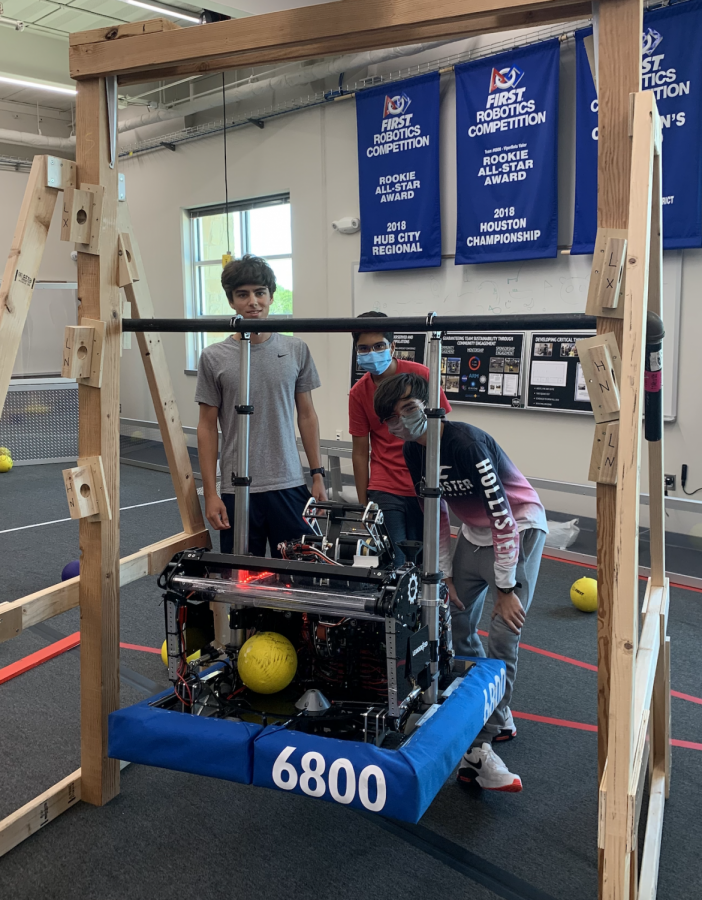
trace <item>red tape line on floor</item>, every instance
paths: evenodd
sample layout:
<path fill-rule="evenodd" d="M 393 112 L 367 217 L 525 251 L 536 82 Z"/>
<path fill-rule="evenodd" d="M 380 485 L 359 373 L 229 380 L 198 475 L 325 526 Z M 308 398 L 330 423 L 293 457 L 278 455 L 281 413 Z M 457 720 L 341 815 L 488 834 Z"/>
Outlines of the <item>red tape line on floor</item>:
<path fill-rule="evenodd" d="M 565 559 L 558 557 L 542 554 L 542 558 L 570 565 L 582 567 L 594 570 L 597 570 L 597 565 L 589 563 Z M 702 588 L 681 584 L 670 580 L 670 586 L 695 592 L 702 593 Z M 639 575 L 639 580 L 648 580 L 648 576 L 644 575 Z"/>
<path fill-rule="evenodd" d="M 78 646 L 80 642 L 80 632 L 76 632 L 36 652 L 29 655 L 18 661 L 0 669 L 0 684 L 4 683 Z"/>
<path fill-rule="evenodd" d="M 79 646 L 80 642 L 80 632 L 76 632 L 59 641 L 55 642 L 40 650 L 23 658 L 18 661 L 0 669 L 0 685 L 54 658 Z M 121 643 L 120 648 L 129 649 L 152 653 L 160 655 L 161 649 L 126 643 Z"/>
<path fill-rule="evenodd" d="M 161 649 L 149 647 L 146 646 L 128 643 L 120 643 L 120 647 L 123 649 L 127 649 L 151 653 L 159 655 L 161 654 Z"/>
<path fill-rule="evenodd" d="M 524 649 L 528 651 L 564 662 L 579 667 L 587 669 L 591 671 L 597 671 L 597 666 L 578 660 L 520 642 L 520 649 Z M 671 696 L 697 704 L 702 705 L 702 698 L 677 691 L 671 690 Z M 478 634 L 484 637 L 488 637 L 488 632 L 479 630 Z"/>
<path fill-rule="evenodd" d="M 80 645 L 80 632 L 76 632 L 0 670 L 0 684 L 4 683 Z M 597 725 L 515 711 L 513 709 L 512 714 L 514 718 L 592 732 L 597 732 Z M 569 663 L 597 670 L 594 666 L 537 648 L 522 644 L 522 648 Z M 671 745 L 688 749 L 702 750 L 702 743 L 671 739 Z M 160 649 L 120 642 L 120 648 L 160 654 Z M 676 692 L 670 693 L 696 703 L 702 703 L 700 699 Z M 487 636 L 487 632 L 479 631 L 480 635 Z"/>
<path fill-rule="evenodd" d="M 598 732 L 597 725 L 550 717 L 543 716 L 512 710 L 512 716 L 516 719 L 522 719 L 530 721 L 592 732 Z M 702 751 L 702 743 L 675 739 L 670 739 L 671 746 Z"/>
<path fill-rule="evenodd" d="M 594 732 L 598 730 L 597 725 L 593 725 L 573 721 L 550 717 L 541 716 L 512 710 L 512 714 L 514 718 L 523 719 L 531 721 L 582 730 Z"/>

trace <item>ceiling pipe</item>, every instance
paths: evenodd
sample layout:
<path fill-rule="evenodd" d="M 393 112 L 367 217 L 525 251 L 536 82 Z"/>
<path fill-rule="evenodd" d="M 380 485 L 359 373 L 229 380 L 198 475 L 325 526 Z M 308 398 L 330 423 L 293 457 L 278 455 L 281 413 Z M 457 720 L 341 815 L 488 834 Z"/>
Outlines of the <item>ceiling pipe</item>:
<path fill-rule="evenodd" d="M 307 66 L 301 66 L 295 70 L 280 75 L 230 88 L 226 93 L 227 105 L 238 103 L 280 89 L 308 84 L 330 76 L 361 69 L 387 61 L 417 54 L 451 42 L 429 43 L 346 55 Z M 135 118 L 123 119 L 119 124 L 119 131 L 123 133 L 141 127 L 159 122 L 180 118 L 215 108 L 221 108 L 222 100 L 221 93 L 214 93 L 170 109 L 156 109 Z M 40 135 L 29 132 L 0 129 L 0 143 L 44 148 L 75 153 L 76 136 L 66 138 Z"/>
<path fill-rule="evenodd" d="M 226 90 L 226 106 L 244 101 L 275 90 L 309 84 L 330 76 L 364 68 L 387 61 L 417 54 L 452 42 L 443 41 L 429 44 L 422 44 L 351 54 L 320 62 L 310 66 L 301 66 L 293 71 L 259 81 L 255 81 Z M 120 121 L 118 128 L 121 133 L 159 122 L 188 116 L 215 108 L 221 108 L 222 102 L 221 91 L 171 108 L 153 110 L 136 117 L 125 118 Z"/>
<path fill-rule="evenodd" d="M 0 25 L 3 25 L 13 27 L 17 31 L 24 31 L 27 25 L 22 21 L 18 20 L 2 15 L 2 6 L 0 3 Z"/>
<path fill-rule="evenodd" d="M 4 129 L 0 129 L 0 143 L 37 147 L 56 150 L 61 150 L 75 153 L 76 141 L 75 137 L 66 138 L 36 134 L 28 132 Z"/>

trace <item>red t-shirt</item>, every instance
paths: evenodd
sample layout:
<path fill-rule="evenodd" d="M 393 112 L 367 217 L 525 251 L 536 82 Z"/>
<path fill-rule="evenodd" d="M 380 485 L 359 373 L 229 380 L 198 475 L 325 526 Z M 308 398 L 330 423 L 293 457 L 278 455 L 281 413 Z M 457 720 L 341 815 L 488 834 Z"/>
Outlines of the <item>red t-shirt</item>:
<path fill-rule="evenodd" d="M 366 372 L 363 376 L 352 388 L 349 395 L 349 433 L 354 436 L 363 436 L 370 435 L 370 479 L 368 489 L 380 491 L 402 496 L 414 496 L 415 492 L 411 477 L 405 463 L 403 452 L 403 441 L 389 432 L 386 425 L 382 424 L 374 411 L 373 400 L 376 387 L 369 372 Z M 405 373 L 416 373 L 428 380 L 430 371 L 423 365 L 398 358 L 396 374 Z M 442 389 L 439 402 L 447 413 L 451 412 L 451 407 Z"/>

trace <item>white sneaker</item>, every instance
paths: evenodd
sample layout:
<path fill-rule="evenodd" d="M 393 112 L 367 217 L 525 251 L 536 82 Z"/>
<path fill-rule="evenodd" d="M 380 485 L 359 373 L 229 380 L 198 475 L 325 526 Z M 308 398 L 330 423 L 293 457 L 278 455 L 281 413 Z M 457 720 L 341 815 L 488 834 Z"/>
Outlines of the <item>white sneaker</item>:
<path fill-rule="evenodd" d="M 484 742 L 481 747 L 475 747 L 465 754 L 458 772 L 457 780 L 461 783 L 466 784 L 477 783 L 482 789 L 506 792 L 522 792 L 522 783 L 519 776 L 510 772 L 502 760 L 493 750 L 491 744 Z"/>
<path fill-rule="evenodd" d="M 505 723 L 503 727 L 492 739 L 493 743 L 502 743 L 512 740 L 517 737 L 517 732 L 513 717 L 510 708 L 506 707 L 504 711 L 505 717 Z"/>

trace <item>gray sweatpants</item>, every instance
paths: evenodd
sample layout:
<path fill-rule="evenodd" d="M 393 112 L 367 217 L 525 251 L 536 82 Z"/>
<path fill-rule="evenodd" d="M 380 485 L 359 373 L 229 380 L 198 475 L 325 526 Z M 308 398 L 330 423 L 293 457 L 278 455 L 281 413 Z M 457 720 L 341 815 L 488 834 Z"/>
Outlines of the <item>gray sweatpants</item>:
<path fill-rule="evenodd" d="M 506 691 L 500 703 L 474 740 L 472 746 L 479 746 L 484 742 L 492 743 L 492 738 L 505 726 L 505 711 L 510 703 L 516 675 L 520 637 L 512 632 L 500 615 L 490 620 L 487 655 L 477 631 L 487 593 L 491 591 L 494 599 L 497 592 L 494 576 L 494 551 L 492 546 L 478 547 L 459 534 L 453 562 L 453 581 L 459 598 L 466 608 L 461 612 L 452 607 L 452 625 L 453 647 L 457 656 L 489 657 L 503 660 L 506 665 Z M 516 578 L 522 585 L 516 592 L 525 610 L 529 610 L 535 590 L 546 533 L 537 529 L 528 529 L 520 533 L 520 544 Z"/>

